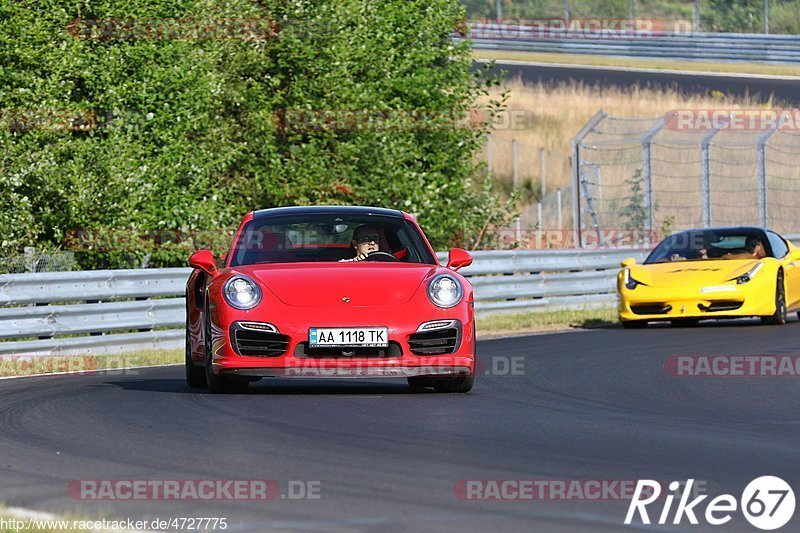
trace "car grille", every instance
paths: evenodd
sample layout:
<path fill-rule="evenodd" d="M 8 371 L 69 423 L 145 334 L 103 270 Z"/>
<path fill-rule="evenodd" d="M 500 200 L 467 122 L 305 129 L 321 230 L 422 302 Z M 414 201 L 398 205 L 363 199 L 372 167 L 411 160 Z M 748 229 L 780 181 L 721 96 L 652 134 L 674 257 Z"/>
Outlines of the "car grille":
<path fill-rule="evenodd" d="M 657 303 L 655 304 L 631 305 L 631 309 L 634 314 L 643 315 L 650 315 L 667 314 L 672 309 L 672 305 L 666 304 Z"/>
<path fill-rule="evenodd" d="M 410 334 L 408 343 L 412 353 L 416 355 L 436 355 L 453 353 L 456 349 L 458 342 L 459 332 L 457 328 L 449 328 L 421 333 Z"/>
<path fill-rule="evenodd" d="M 234 330 L 234 343 L 237 353 L 243 356 L 274 357 L 282 355 L 286 353 L 290 340 L 288 336 L 277 333 L 265 331 L 257 331 L 241 329 Z"/>
<path fill-rule="evenodd" d="M 698 308 L 702 311 L 709 312 L 732 311 L 738 309 L 743 305 L 743 301 L 713 301 L 707 306 L 702 304 L 698 304 Z"/>
<path fill-rule="evenodd" d="M 313 348 L 309 347 L 308 342 L 299 342 L 294 353 L 295 357 L 359 358 L 378 357 L 393 357 L 402 356 L 403 354 L 400 344 L 394 341 L 390 341 L 388 348 L 364 347 L 351 347 L 347 348 L 339 347 L 321 347 Z"/>

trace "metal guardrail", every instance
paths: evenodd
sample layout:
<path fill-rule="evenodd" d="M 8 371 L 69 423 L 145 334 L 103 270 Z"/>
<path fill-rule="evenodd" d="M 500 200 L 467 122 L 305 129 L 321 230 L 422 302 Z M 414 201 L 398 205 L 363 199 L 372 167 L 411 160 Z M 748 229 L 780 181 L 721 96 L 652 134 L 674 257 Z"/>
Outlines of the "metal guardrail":
<path fill-rule="evenodd" d="M 575 36 L 575 32 L 551 28 L 543 31 L 532 26 L 510 26 L 506 24 L 494 25 L 488 21 L 471 25 L 469 37 L 473 42 L 473 47 L 477 49 L 515 51 L 575 53 L 632 57 L 759 62 L 795 64 L 800 62 L 800 36 L 726 33 L 654 33 L 616 32 L 612 35 L 598 38 Z"/>
<path fill-rule="evenodd" d="M 184 342 L 185 306 L 185 282 L 192 269 L 186 268 L 118 270 L 0 275 L 0 355 L 57 355 L 117 353 L 133 350 L 181 348 Z M 647 252 L 639 249 L 612 250 L 475 251 L 473 265 L 459 271 L 468 276 L 475 288 L 478 315 L 501 312 L 563 309 L 611 305 L 615 304 L 614 283 L 621 259 L 632 256 L 641 261 Z M 447 254 L 439 253 L 439 261 L 446 262 Z"/>

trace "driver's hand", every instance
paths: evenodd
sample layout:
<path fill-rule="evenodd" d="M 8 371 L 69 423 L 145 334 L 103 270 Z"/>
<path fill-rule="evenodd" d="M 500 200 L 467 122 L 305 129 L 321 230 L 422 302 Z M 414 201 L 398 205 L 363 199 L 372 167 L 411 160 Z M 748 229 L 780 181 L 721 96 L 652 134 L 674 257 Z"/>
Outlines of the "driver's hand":
<path fill-rule="evenodd" d="M 342 259 L 338 262 L 348 262 L 361 261 L 365 259 L 368 255 L 369 254 L 363 253 L 362 253 L 353 258 L 347 259 Z"/>

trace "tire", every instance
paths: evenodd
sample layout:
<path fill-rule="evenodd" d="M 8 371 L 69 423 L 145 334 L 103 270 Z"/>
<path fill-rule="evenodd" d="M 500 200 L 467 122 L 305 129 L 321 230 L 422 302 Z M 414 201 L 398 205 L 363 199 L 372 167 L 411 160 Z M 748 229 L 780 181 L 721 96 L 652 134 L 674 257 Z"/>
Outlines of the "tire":
<path fill-rule="evenodd" d="M 647 327 L 647 321 L 641 320 L 633 320 L 631 321 L 621 321 L 623 328 L 628 329 L 642 329 Z"/>
<path fill-rule="evenodd" d="M 422 376 L 416 376 L 407 378 L 408 384 L 411 388 L 423 388 L 432 387 L 433 383 L 430 378 Z"/>
<path fill-rule="evenodd" d="M 776 309 L 774 314 L 768 317 L 762 317 L 761 319 L 763 324 L 778 325 L 782 325 L 786 323 L 787 319 L 787 311 L 785 299 L 785 291 L 783 273 L 779 271 L 776 281 L 775 302 Z"/>
<path fill-rule="evenodd" d="M 244 380 L 238 380 L 234 381 L 226 376 L 213 373 L 213 369 L 211 353 L 211 345 L 210 340 L 211 336 L 209 315 L 206 312 L 206 325 L 204 329 L 204 348 L 205 354 L 204 375 L 210 392 L 215 394 L 242 393 L 247 391 L 249 383 Z"/>
<path fill-rule="evenodd" d="M 700 319 L 688 318 L 684 318 L 682 319 L 677 319 L 671 320 L 671 324 L 675 327 L 693 327 L 698 325 Z"/>
<path fill-rule="evenodd" d="M 207 387 L 205 369 L 194 364 L 191 358 L 189 334 L 188 328 L 187 327 L 186 336 L 185 363 L 186 382 L 190 388 L 203 388 Z"/>
<path fill-rule="evenodd" d="M 452 378 L 444 380 L 436 380 L 433 385 L 434 389 L 437 393 L 466 393 L 472 390 L 474 382 L 474 373 L 464 376 L 456 378 Z"/>

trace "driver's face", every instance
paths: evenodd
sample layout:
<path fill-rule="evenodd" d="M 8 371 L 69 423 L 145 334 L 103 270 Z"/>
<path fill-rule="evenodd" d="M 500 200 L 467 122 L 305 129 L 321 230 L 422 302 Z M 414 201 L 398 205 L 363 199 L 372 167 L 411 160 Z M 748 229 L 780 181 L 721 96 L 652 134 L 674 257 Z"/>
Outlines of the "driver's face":
<path fill-rule="evenodd" d="M 374 252 L 379 251 L 379 236 L 371 232 L 366 232 L 355 238 L 356 255 L 367 254 Z"/>

